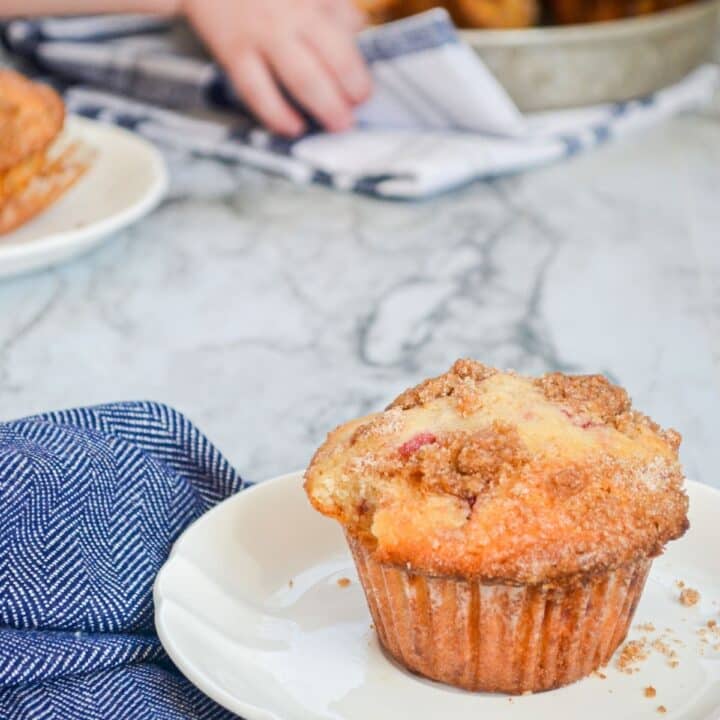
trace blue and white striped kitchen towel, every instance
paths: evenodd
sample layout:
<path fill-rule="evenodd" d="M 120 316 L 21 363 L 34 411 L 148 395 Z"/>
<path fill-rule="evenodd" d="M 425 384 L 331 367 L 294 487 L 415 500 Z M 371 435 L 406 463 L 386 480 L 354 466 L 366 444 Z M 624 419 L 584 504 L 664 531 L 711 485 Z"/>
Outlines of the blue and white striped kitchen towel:
<path fill-rule="evenodd" d="M 181 531 L 210 507 L 243 488 L 243 481 L 207 439 L 184 416 L 160 404 L 135 402 L 53 413 L 0 424 L 0 719 L 6 720 L 66 719 L 71 720 L 230 720 L 233 716 L 196 690 L 171 664 L 154 632 L 152 594 L 153 580 Z"/>
<path fill-rule="evenodd" d="M 72 112 L 126 126 L 156 142 L 226 160 L 246 163 L 303 183 L 313 182 L 388 198 L 412 199 L 429 196 L 480 178 L 491 178 L 557 161 L 710 101 L 719 84 L 720 70 L 716 65 L 703 66 L 676 85 L 636 101 L 573 110 L 522 116 L 489 71 L 459 37 L 446 12 L 440 9 L 366 31 L 359 38 L 360 47 L 372 70 L 375 86 L 373 97 L 357 111 L 358 129 L 337 135 L 314 131 L 293 142 L 267 134 L 249 117 L 235 97 L 222 71 L 206 57 L 185 27 L 169 20 L 139 16 L 89 17 L 70 19 L 13 20 L 3 30 L 5 46 L 15 55 L 64 85 L 66 102 Z"/>

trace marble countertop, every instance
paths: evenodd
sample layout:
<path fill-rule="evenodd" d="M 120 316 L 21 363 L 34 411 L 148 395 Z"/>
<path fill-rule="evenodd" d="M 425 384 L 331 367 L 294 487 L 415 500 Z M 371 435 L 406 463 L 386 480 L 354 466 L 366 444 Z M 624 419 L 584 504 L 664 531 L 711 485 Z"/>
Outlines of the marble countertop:
<path fill-rule="evenodd" d="M 246 169 L 168 154 L 173 180 L 169 197 L 153 215 L 107 242 L 102 248 L 60 268 L 0 282 L 0 418 L 17 417 L 48 409 L 126 399 L 154 399 L 177 406 L 198 424 L 249 480 L 258 480 L 304 466 L 327 431 L 342 420 L 380 408 L 405 386 L 446 369 L 460 355 L 523 371 L 603 372 L 629 389 L 638 407 L 684 434 L 683 456 L 688 476 L 720 487 L 720 236 L 720 106 L 675 120 L 635 138 L 524 176 L 472 187 L 422 204 L 396 204 L 290 184 Z"/>

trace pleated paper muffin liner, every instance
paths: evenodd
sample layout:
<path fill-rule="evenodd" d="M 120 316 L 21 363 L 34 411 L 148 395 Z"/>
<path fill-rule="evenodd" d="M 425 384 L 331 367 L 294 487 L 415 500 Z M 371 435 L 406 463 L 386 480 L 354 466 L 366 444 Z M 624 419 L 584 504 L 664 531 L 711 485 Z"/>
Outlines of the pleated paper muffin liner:
<path fill-rule="evenodd" d="M 614 570 L 601 573 L 561 586 L 490 584 L 480 580 L 429 576 L 399 567 L 378 563 L 360 540 L 347 535 L 380 642 L 389 654 L 411 671 L 432 679 L 469 690 L 517 694 L 552 689 L 577 681 L 608 662 L 626 635 L 650 569 L 651 560 L 646 558 Z"/>

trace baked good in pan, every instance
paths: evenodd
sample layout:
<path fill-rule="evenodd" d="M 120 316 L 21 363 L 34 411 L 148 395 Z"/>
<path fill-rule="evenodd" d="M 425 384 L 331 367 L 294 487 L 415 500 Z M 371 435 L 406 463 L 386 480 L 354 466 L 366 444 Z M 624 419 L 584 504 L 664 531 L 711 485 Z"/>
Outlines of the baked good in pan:
<path fill-rule="evenodd" d="M 360 6 L 365 8 L 373 22 L 385 22 L 417 13 L 435 7 L 444 7 L 450 12 L 456 25 L 461 28 L 496 29 L 521 28 L 541 24 L 576 24 L 620 19 L 653 13 L 686 4 L 691 0 L 546 0 L 542 2 L 535 0 L 357 0 Z"/>
<path fill-rule="evenodd" d="M 535 378 L 499 371 L 470 360 L 460 360 L 449 371 L 401 394 L 386 411 L 346 423 L 330 433 L 306 471 L 305 489 L 315 509 L 343 524 L 381 644 L 394 657 L 413 672 L 466 689 L 512 693 L 547 690 L 571 683 L 607 663 L 626 634 L 652 562 L 670 540 L 680 537 L 688 526 L 682 470 L 678 461 L 679 434 L 662 428 L 632 407 L 626 392 L 600 376 L 571 376 L 555 373 Z"/>
<path fill-rule="evenodd" d="M 443 7 L 449 11 L 457 27 L 497 28 L 524 27 L 536 22 L 538 14 L 537 0 L 365 0 L 357 0 L 359 6 L 368 16 L 372 23 L 382 23 L 416 14 L 437 7 Z"/>
<path fill-rule="evenodd" d="M 403 0 L 356 0 L 356 4 L 367 16 L 370 22 L 376 24 L 387 22 L 412 13 L 402 10 Z"/>
<path fill-rule="evenodd" d="M 447 5 L 457 27 L 482 28 L 493 28 L 497 29 L 508 28 L 528 27 L 537 23 L 539 12 L 537 0 L 454 0 Z"/>
<path fill-rule="evenodd" d="M 575 24 L 608 21 L 650 14 L 686 4 L 689 0 L 548 0 L 548 8 L 551 19 L 558 24 Z"/>

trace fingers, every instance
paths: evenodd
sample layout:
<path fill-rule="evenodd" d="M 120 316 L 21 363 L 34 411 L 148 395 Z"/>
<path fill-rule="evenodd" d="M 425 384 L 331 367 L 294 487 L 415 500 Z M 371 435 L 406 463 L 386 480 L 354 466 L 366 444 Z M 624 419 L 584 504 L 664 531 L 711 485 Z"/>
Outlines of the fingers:
<path fill-rule="evenodd" d="M 274 73 L 290 93 L 304 108 L 330 131 L 341 131 L 351 127 L 353 120 L 350 101 L 341 89 L 336 79 L 310 47 L 300 39 L 276 44 L 272 49 L 272 53 L 268 58 Z"/>
<path fill-rule="evenodd" d="M 363 17 L 351 0 L 321 0 L 314 11 L 305 11 L 301 17 L 288 17 L 284 30 L 269 34 L 245 27 L 245 35 L 256 41 L 233 53 L 217 53 L 226 59 L 225 64 L 234 86 L 247 105 L 271 131 L 290 136 L 299 135 L 304 129 L 304 123 L 298 111 L 292 107 L 279 88 L 284 88 L 299 105 L 330 131 L 343 131 L 353 124 L 352 107 L 368 98 L 371 88 L 371 78 L 356 44 L 355 32 L 363 23 Z"/>
<path fill-rule="evenodd" d="M 371 81 L 370 74 L 360 53 L 354 41 L 354 35 L 350 32 L 344 31 L 336 24 L 325 20 L 316 22 L 312 32 L 305 32 L 304 38 L 307 43 L 315 52 L 327 71 L 334 79 L 343 93 L 352 104 L 358 104 L 367 99 L 371 90 Z"/>
<path fill-rule="evenodd" d="M 265 61 L 257 52 L 248 50 L 237 54 L 228 65 L 228 72 L 237 91 L 244 101 L 267 128 L 273 132 L 292 137 L 300 134 L 304 129 L 304 122 L 300 116 L 283 97 Z"/>

